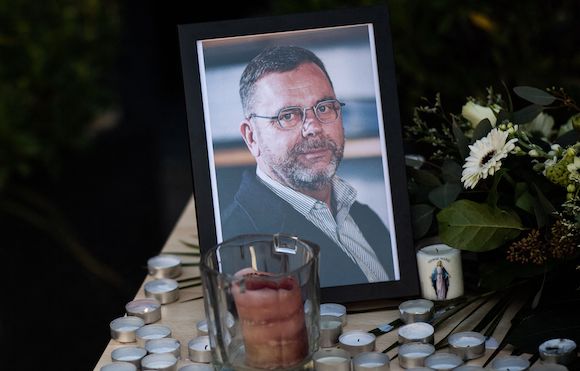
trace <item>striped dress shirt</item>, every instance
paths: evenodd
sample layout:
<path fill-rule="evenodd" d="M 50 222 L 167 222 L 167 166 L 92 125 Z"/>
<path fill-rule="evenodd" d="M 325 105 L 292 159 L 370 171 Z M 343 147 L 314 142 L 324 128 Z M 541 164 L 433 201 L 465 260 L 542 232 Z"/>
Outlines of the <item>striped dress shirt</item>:
<path fill-rule="evenodd" d="M 356 199 L 357 194 L 355 189 L 338 176 L 332 178 L 332 202 L 336 209 L 335 217 L 325 203 L 287 187 L 272 179 L 257 167 L 256 172 L 257 177 L 273 192 L 288 203 L 302 215 L 335 242 L 350 259 L 360 267 L 369 282 L 389 281 L 388 275 L 378 259 L 375 253 L 350 215 L 350 209 Z"/>

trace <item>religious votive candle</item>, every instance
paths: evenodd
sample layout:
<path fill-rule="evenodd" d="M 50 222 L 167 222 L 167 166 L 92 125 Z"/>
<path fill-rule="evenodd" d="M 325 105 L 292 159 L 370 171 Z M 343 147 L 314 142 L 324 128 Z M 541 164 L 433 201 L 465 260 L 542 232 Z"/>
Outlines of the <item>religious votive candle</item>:
<path fill-rule="evenodd" d="M 352 361 L 354 371 L 390 371 L 390 362 L 389 358 L 386 354 L 378 352 L 363 352 L 365 353 L 360 353 L 355 356 Z"/>
<path fill-rule="evenodd" d="M 346 351 L 353 357 L 360 353 L 367 352 L 371 352 L 375 350 L 376 336 L 371 333 L 358 330 L 352 330 L 344 332 L 340 335 L 339 340 L 340 348 Z"/>
<path fill-rule="evenodd" d="M 137 346 L 125 346 L 113 350 L 111 353 L 111 357 L 112 361 L 121 362 L 126 362 L 134 364 L 138 368 L 140 368 L 142 358 L 146 356 L 147 352 L 145 348 Z"/>
<path fill-rule="evenodd" d="M 320 305 L 320 315 L 326 315 L 335 316 L 341 319 L 343 328 L 347 323 L 347 311 L 345 306 L 340 304 L 334 303 L 324 303 Z"/>
<path fill-rule="evenodd" d="M 346 351 L 342 349 L 322 349 L 313 354 L 313 360 L 314 366 L 316 371 L 351 371 L 351 358 L 350 354 Z"/>
<path fill-rule="evenodd" d="M 128 315 L 136 316 L 142 318 L 145 324 L 149 324 L 158 321 L 161 317 L 161 303 L 157 300 L 153 298 L 144 298 L 140 299 L 136 299 L 126 304 L 125 309 Z"/>
<path fill-rule="evenodd" d="M 435 353 L 435 349 L 434 345 L 426 343 L 410 342 L 411 343 L 400 344 L 398 352 L 399 365 L 404 368 L 423 367 L 425 363 L 425 359 Z"/>
<path fill-rule="evenodd" d="M 209 363 L 212 361 L 211 349 L 210 344 L 209 336 L 199 336 L 192 339 L 188 342 L 188 354 L 189 358 L 192 362 Z"/>
<path fill-rule="evenodd" d="M 102 366 L 99 371 L 136 371 L 138 368 L 134 365 L 130 363 L 126 362 L 112 362 Z"/>
<path fill-rule="evenodd" d="M 181 354 L 180 349 L 181 346 L 180 341 L 174 338 L 165 337 L 165 338 L 152 339 L 145 341 L 145 348 L 149 353 L 154 354 L 168 353 L 172 354 L 179 359 Z"/>
<path fill-rule="evenodd" d="M 409 300 L 402 303 L 399 306 L 400 317 L 403 322 L 407 324 L 415 322 L 426 322 L 430 321 L 433 317 L 433 312 L 434 304 L 431 300 L 423 299 L 415 299 L 413 300 Z"/>
<path fill-rule="evenodd" d="M 166 254 L 168 255 L 160 255 L 152 257 L 147 262 L 148 266 L 148 270 L 149 274 L 155 278 L 175 278 L 182 274 L 182 265 L 181 260 L 178 256 L 172 255 Z"/>
<path fill-rule="evenodd" d="M 502 356 L 496 358 L 491 362 L 490 366 L 491 370 L 496 371 L 523 371 L 528 370 L 530 366 L 530 362 L 522 357 L 516 356 Z"/>
<path fill-rule="evenodd" d="M 304 306 L 300 285 L 294 277 L 290 276 L 279 277 L 270 273 L 257 271 L 251 268 L 246 268 L 236 273 L 237 280 L 232 287 L 232 292 L 241 325 L 242 335 L 245 351 L 245 361 L 248 366 L 259 368 L 287 368 L 301 363 L 308 354 L 309 350 L 308 336 L 305 319 Z"/>
<path fill-rule="evenodd" d="M 447 371 L 455 369 L 463 364 L 463 360 L 455 354 L 442 352 L 440 353 L 436 353 L 430 356 L 425 359 L 425 366 L 432 369 L 440 371 Z"/>
<path fill-rule="evenodd" d="M 161 354 L 150 354 L 144 357 L 141 362 L 142 367 L 143 371 L 177 371 L 177 364 L 178 360 L 175 356 L 169 353 L 163 353 Z"/>
<path fill-rule="evenodd" d="M 462 266 L 461 257 L 461 251 L 444 244 L 433 244 L 422 248 L 417 253 L 417 263 L 422 294 L 423 298 L 431 300 L 440 301 L 457 298 L 463 295 L 464 291 Z"/>
<path fill-rule="evenodd" d="M 573 340 L 561 338 L 559 339 L 551 339 L 544 342 L 539 346 L 539 353 L 540 357 L 544 362 L 551 363 L 557 363 L 565 365 L 571 364 L 576 359 L 577 345 Z"/>
<path fill-rule="evenodd" d="M 338 339 L 342 332 L 342 323 L 339 317 L 327 315 L 320 315 L 320 329 L 319 346 L 323 348 L 333 347 L 338 343 Z"/>
<path fill-rule="evenodd" d="M 398 332 L 398 340 L 400 344 L 410 343 L 411 342 L 427 343 L 434 344 L 434 333 L 435 331 L 433 326 L 427 323 L 421 322 L 415 322 L 399 327 Z"/>
<path fill-rule="evenodd" d="M 159 324 L 151 324 L 143 326 L 136 331 L 136 335 L 137 341 L 140 346 L 144 346 L 147 340 L 163 338 L 167 337 L 171 337 L 171 330 L 168 326 Z"/>
<path fill-rule="evenodd" d="M 163 278 L 161 279 L 157 279 L 146 282 L 144 286 L 144 291 L 146 296 L 158 300 L 162 304 L 166 304 L 174 302 L 179 299 L 179 293 L 178 282 L 175 280 L 167 278 Z"/>
<path fill-rule="evenodd" d="M 115 319 L 110 322 L 110 328 L 111 338 L 118 341 L 122 343 L 130 343 L 136 341 L 136 331 L 145 324 L 142 318 L 134 316 L 123 316 Z"/>
<path fill-rule="evenodd" d="M 457 355 L 465 361 L 478 358 L 484 355 L 485 351 L 485 337 L 477 332 L 468 331 L 464 332 L 459 332 L 449 336 L 448 340 L 450 352 Z"/>

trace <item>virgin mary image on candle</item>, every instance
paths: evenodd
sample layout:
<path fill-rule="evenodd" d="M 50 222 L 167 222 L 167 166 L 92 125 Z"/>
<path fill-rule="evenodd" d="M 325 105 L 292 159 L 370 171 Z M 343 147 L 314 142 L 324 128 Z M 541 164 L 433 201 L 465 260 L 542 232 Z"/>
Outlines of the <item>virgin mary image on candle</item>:
<path fill-rule="evenodd" d="M 436 266 L 433 271 L 431 275 L 431 279 L 433 288 L 436 294 L 437 300 L 444 300 L 447 296 L 449 285 L 449 274 L 443 266 L 442 260 L 438 260 Z"/>

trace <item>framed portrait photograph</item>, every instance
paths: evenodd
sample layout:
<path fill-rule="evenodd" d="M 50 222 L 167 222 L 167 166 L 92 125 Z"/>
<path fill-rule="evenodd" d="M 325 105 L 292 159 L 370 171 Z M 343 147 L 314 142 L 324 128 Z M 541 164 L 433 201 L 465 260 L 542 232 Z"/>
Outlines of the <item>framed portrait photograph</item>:
<path fill-rule="evenodd" d="M 395 72 L 387 9 L 382 6 L 196 24 L 179 25 L 179 35 L 187 112 L 190 150 L 200 247 L 203 251 L 221 242 L 242 234 L 288 234 L 317 244 L 320 248 L 319 273 L 322 301 L 344 303 L 408 297 L 418 294 L 417 265 L 413 243 Z"/>

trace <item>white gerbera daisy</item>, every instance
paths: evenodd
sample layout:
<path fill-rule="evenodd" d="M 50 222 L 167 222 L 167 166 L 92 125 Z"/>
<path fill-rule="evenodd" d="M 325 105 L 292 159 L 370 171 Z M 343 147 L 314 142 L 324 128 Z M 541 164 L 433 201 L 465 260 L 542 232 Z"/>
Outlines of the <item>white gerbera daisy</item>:
<path fill-rule="evenodd" d="M 470 154 L 463 166 L 462 176 L 461 180 L 464 184 L 465 188 L 475 188 L 480 179 L 486 179 L 488 175 L 492 175 L 501 168 L 501 160 L 506 157 L 515 147 L 516 139 L 512 139 L 506 142 L 509 134 L 507 131 L 501 131 L 494 127 L 487 136 L 478 140 L 472 145 L 469 146 L 470 150 Z"/>

